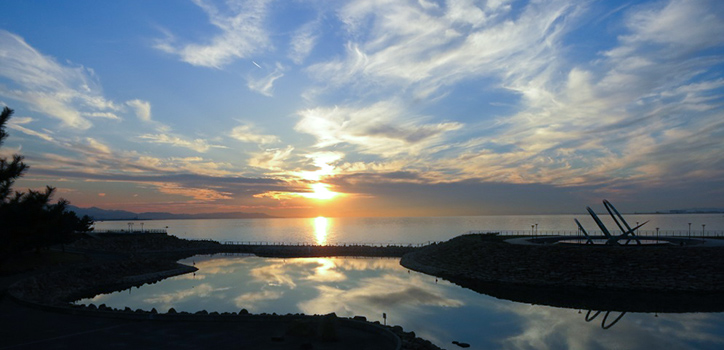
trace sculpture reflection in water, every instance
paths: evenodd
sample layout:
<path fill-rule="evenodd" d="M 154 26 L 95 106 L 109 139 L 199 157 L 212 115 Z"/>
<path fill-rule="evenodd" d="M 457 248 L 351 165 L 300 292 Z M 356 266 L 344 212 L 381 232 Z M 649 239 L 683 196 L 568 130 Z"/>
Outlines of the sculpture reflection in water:
<path fill-rule="evenodd" d="M 608 318 L 612 311 L 606 311 L 604 316 L 601 322 L 601 327 L 606 330 L 610 328 L 620 321 L 627 312 L 622 312 L 614 319 L 608 323 Z M 590 322 L 596 319 L 603 311 L 596 311 L 592 316 L 591 313 L 595 310 L 588 310 L 588 311 L 585 317 L 585 322 Z M 580 309 L 578 313 L 581 313 Z"/>

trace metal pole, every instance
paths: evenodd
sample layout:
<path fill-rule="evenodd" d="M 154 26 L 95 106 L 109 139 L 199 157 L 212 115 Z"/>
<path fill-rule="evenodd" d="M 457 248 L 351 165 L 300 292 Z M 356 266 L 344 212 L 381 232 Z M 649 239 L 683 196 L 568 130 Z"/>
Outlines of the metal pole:
<path fill-rule="evenodd" d="M 656 231 L 657 243 L 659 242 L 659 227 L 656 227 Z"/>
<path fill-rule="evenodd" d="M 693 223 L 688 223 L 689 228 L 688 237 L 690 241 L 691 238 L 691 224 Z"/>
<path fill-rule="evenodd" d="M 702 224 L 702 240 L 705 241 L 705 224 Z"/>

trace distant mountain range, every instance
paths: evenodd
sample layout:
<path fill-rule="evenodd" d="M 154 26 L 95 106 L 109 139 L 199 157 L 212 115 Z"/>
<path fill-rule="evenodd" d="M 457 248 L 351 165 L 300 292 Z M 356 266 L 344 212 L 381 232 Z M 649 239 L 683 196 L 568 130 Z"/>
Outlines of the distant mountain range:
<path fill-rule="evenodd" d="M 95 207 L 87 208 L 80 208 L 71 205 L 68 209 L 73 211 L 79 216 L 88 215 L 96 221 L 119 220 L 168 220 L 191 219 L 229 219 L 252 218 L 275 218 L 271 216 L 263 213 L 227 212 L 215 213 L 193 214 L 176 214 L 164 212 L 150 212 L 136 213 L 128 211 L 118 210 L 107 210 Z"/>

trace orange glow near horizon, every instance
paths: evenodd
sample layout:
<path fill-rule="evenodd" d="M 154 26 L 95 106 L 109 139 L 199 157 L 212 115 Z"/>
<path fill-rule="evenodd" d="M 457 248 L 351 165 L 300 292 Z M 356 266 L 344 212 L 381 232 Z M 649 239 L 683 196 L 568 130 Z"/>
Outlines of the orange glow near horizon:
<path fill-rule="evenodd" d="M 343 195 L 343 193 L 335 192 L 329 189 L 330 185 L 322 183 L 315 183 L 308 186 L 309 192 L 292 192 L 274 191 L 270 191 L 254 195 L 252 196 L 255 198 L 269 198 L 277 200 L 286 200 L 300 197 L 314 200 L 325 201 Z"/>
<path fill-rule="evenodd" d="M 316 245 L 326 245 L 328 232 L 327 233 L 328 223 L 328 219 L 324 217 L 320 216 L 314 219 L 315 241 Z"/>

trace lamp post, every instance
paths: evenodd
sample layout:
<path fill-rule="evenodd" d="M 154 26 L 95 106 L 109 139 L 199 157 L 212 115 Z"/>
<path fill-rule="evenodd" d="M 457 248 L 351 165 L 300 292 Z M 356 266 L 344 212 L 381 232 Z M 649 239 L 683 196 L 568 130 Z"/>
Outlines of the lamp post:
<path fill-rule="evenodd" d="M 531 225 L 531 235 L 535 237 L 534 232 L 534 225 Z"/>
<path fill-rule="evenodd" d="M 536 223 L 535 226 L 535 231 L 537 237 L 538 231 L 538 223 Z"/>
<path fill-rule="evenodd" d="M 656 227 L 656 232 L 657 244 L 659 241 L 659 227 Z"/>
<path fill-rule="evenodd" d="M 705 237 L 704 239 L 705 233 L 705 224 L 702 224 L 702 240 L 705 241 Z"/>
<path fill-rule="evenodd" d="M 144 224 L 143 221 L 142 223 L 140 223 L 141 227 L 141 231 L 143 234 L 144 230 L 143 228 Z"/>
<path fill-rule="evenodd" d="M 691 238 L 691 224 L 693 224 L 689 222 L 688 224 L 689 228 L 688 237 L 690 241 Z"/>

